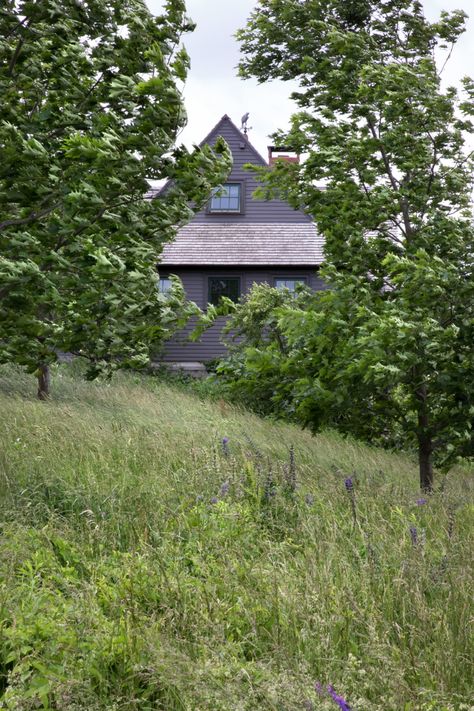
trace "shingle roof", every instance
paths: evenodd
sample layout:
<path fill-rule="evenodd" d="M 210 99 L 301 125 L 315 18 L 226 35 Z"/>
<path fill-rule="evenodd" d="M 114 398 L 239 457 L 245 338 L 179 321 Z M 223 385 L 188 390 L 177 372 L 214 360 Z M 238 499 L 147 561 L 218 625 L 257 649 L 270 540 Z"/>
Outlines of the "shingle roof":
<path fill-rule="evenodd" d="M 323 262 L 323 240 L 312 223 L 220 223 L 212 224 L 206 223 L 191 223 L 180 229 L 175 240 L 164 248 L 161 260 L 162 265 L 245 265 L 316 266 Z"/>

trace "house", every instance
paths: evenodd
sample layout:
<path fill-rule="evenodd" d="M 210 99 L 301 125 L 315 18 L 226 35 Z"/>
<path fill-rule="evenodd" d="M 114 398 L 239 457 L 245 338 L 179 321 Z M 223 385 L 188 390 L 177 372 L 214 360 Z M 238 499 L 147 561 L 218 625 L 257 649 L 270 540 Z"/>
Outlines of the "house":
<path fill-rule="evenodd" d="M 233 156 L 233 167 L 222 190 L 211 197 L 206 207 L 195 215 L 189 224 L 180 229 L 174 241 L 165 246 L 159 266 L 160 288 L 165 292 L 169 285 L 169 274 L 175 274 L 181 278 L 188 298 L 204 309 L 208 303 L 217 304 L 222 294 L 236 301 L 256 283 L 265 282 L 273 286 L 294 289 L 297 282 L 304 282 L 315 290 L 325 288 L 317 273 L 323 257 L 323 242 L 309 216 L 294 209 L 283 200 L 260 201 L 251 198 L 258 184 L 252 173 L 244 169 L 244 164 L 267 165 L 264 159 L 228 116 L 224 115 L 202 143 L 213 145 L 219 135 L 226 139 Z M 220 339 L 224 319 L 220 319 L 195 343 L 185 342 L 191 326 L 166 345 L 162 360 L 182 364 L 194 362 L 204 363 L 224 354 L 225 348 Z M 270 147 L 270 164 L 275 158 L 275 149 Z"/>

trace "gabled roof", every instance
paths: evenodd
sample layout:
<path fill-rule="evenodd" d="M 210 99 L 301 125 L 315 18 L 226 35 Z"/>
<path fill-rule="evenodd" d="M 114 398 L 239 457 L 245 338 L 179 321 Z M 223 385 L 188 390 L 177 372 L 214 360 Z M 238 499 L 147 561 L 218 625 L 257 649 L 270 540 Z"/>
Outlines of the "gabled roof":
<path fill-rule="evenodd" d="M 241 132 L 228 116 L 224 115 L 199 145 L 213 145 L 220 135 L 227 141 L 234 159 L 233 166 L 228 178 L 229 182 L 238 182 L 242 187 L 243 210 L 239 213 L 210 214 L 205 208 L 197 213 L 189 224 L 180 229 L 173 242 L 165 246 L 160 261 L 163 266 L 244 266 L 260 265 L 316 267 L 323 262 L 323 242 L 309 216 L 301 211 L 295 210 L 283 199 L 253 200 L 252 195 L 258 184 L 256 177 L 245 168 L 247 163 L 266 166 L 266 162 L 250 142 L 247 136 Z"/>
<path fill-rule="evenodd" d="M 250 142 L 247 135 L 240 131 L 235 124 L 227 114 L 224 114 L 214 127 L 199 144 L 200 147 L 206 144 L 211 143 L 214 138 L 220 135 L 221 129 L 226 121 L 238 135 L 241 140 L 245 143 L 247 148 L 251 151 L 256 159 L 256 164 L 263 165 L 268 165 L 267 161 L 260 154 Z"/>
<path fill-rule="evenodd" d="M 323 260 L 323 241 L 312 223 L 287 223 L 281 224 L 269 223 L 243 224 L 229 223 L 192 223 L 180 229 L 176 240 L 164 247 L 161 263 L 167 266 L 217 266 L 221 265 L 250 266 L 319 266 Z"/>

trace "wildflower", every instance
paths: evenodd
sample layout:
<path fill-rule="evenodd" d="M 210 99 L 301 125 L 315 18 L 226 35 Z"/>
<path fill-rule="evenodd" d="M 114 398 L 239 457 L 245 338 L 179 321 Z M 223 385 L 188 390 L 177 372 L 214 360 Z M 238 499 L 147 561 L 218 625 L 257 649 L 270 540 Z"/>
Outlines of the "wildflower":
<path fill-rule="evenodd" d="M 321 696 L 325 695 L 323 694 L 325 693 L 322 685 L 321 682 L 317 681 L 315 684 L 315 689 L 317 693 Z"/>
<path fill-rule="evenodd" d="M 410 526 L 410 530 L 409 528 L 411 539 L 413 546 L 416 546 L 418 542 L 418 532 L 416 527 L 414 526 Z"/>
<path fill-rule="evenodd" d="M 308 493 L 305 497 L 305 501 L 308 506 L 312 506 L 314 503 L 314 499 L 313 495 Z"/>
<path fill-rule="evenodd" d="M 229 438 L 227 437 L 223 437 L 222 440 L 222 446 L 223 452 L 225 457 L 229 456 L 230 452 L 228 444 L 229 442 Z"/>
<path fill-rule="evenodd" d="M 211 498 L 210 503 L 213 504 L 217 504 L 219 500 L 218 497 L 215 496 Z"/>
<path fill-rule="evenodd" d="M 222 483 L 222 484 L 220 488 L 220 492 L 219 493 L 221 498 L 225 497 L 228 493 L 230 488 L 230 484 L 228 480 L 227 480 Z"/>
<path fill-rule="evenodd" d="M 296 471 L 295 454 L 294 447 L 295 446 L 291 445 L 290 450 L 289 464 L 287 481 L 288 489 L 293 493 L 296 489 Z"/>
<path fill-rule="evenodd" d="M 425 505 L 427 503 L 427 499 L 425 498 L 421 498 L 416 500 L 416 504 L 419 506 Z"/>
<path fill-rule="evenodd" d="M 264 495 L 263 497 L 266 503 L 267 502 L 276 495 L 276 488 L 271 468 L 270 468 L 267 473 L 264 484 Z"/>
<path fill-rule="evenodd" d="M 357 523 L 357 519 L 356 504 L 355 499 L 354 484 L 353 479 L 350 477 L 346 478 L 344 484 L 347 491 L 350 499 L 352 516 L 354 524 L 355 526 Z"/>
<path fill-rule="evenodd" d="M 342 711 L 352 711 L 347 701 L 341 696 L 337 694 L 332 686 L 328 686 L 327 690 L 329 694 Z"/>

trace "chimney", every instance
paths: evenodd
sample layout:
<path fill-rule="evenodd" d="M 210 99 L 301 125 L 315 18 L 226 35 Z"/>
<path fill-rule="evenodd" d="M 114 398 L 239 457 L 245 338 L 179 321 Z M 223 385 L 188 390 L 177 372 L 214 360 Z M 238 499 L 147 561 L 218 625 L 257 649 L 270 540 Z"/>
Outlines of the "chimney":
<path fill-rule="evenodd" d="M 268 161 L 270 166 L 274 165 L 278 161 L 284 161 L 290 163 L 294 163 L 299 164 L 300 160 L 300 156 L 292 148 L 284 146 L 279 147 L 277 146 L 268 146 Z"/>

